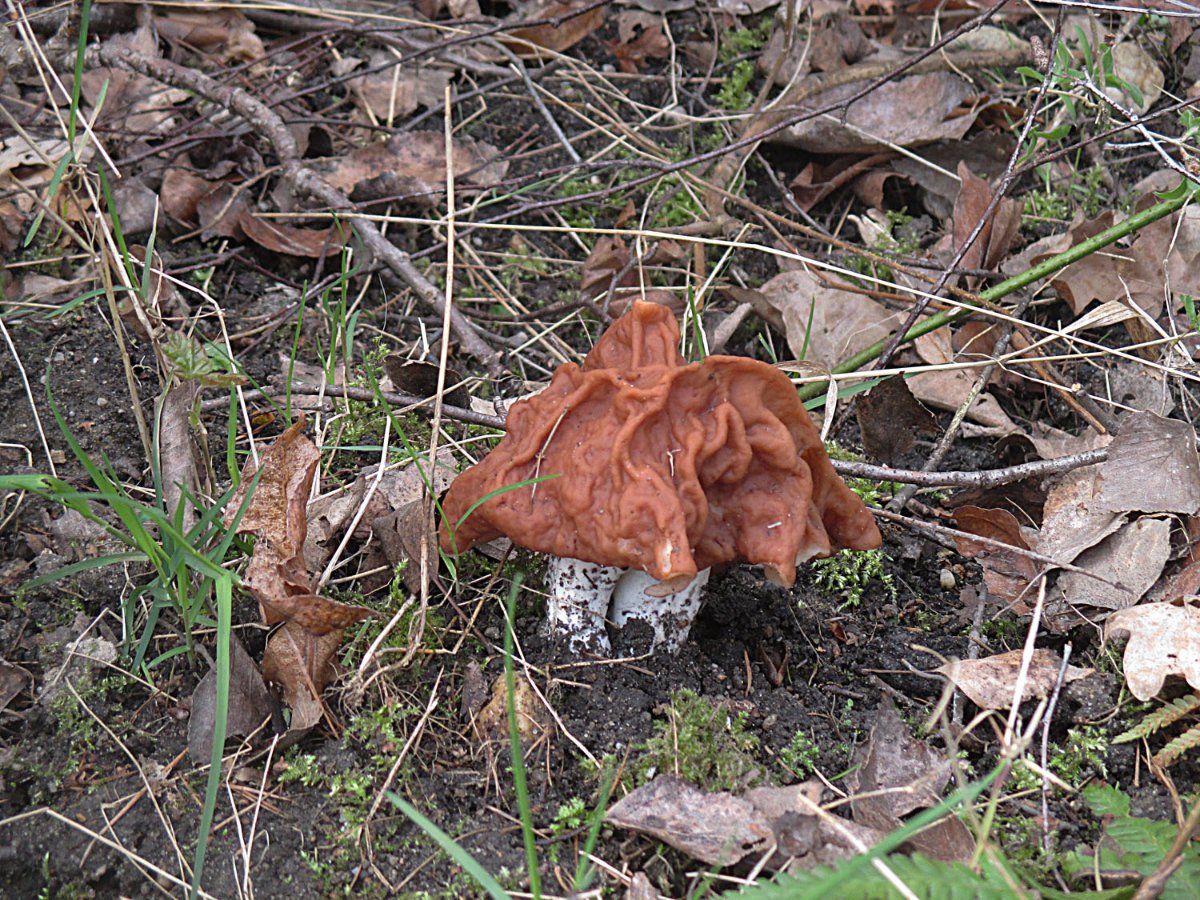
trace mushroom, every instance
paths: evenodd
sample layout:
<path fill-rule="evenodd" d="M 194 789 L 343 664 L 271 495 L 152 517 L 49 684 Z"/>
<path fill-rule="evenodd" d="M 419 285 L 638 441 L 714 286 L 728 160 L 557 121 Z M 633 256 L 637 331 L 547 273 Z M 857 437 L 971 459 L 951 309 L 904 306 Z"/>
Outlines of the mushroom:
<path fill-rule="evenodd" d="M 834 471 L 818 434 L 788 377 L 767 363 L 740 357 L 713 356 L 689 365 L 679 353 L 680 330 L 668 307 L 638 301 L 602 335 L 581 365 L 563 364 L 544 391 L 511 406 L 505 436 L 487 457 L 458 476 L 444 498 L 440 545 L 453 554 L 503 535 L 529 549 L 550 554 L 548 623 L 551 633 L 565 638 L 571 651 L 609 652 L 605 620 L 620 628 L 631 619 L 644 619 L 654 630 L 654 644 L 676 650 L 687 637 L 711 566 L 739 561 L 760 564 L 771 581 L 790 588 L 798 563 L 843 549 L 872 549 L 882 542 L 872 514 Z"/>

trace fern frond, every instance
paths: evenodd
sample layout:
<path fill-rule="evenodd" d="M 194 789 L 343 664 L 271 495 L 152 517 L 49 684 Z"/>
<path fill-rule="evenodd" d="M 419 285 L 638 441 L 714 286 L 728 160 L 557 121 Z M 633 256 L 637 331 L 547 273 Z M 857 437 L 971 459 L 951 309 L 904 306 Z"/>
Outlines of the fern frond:
<path fill-rule="evenodd" d="M 1122 743 L 1141 739 L 1149 736 L 1172 724 L 1187 715 L 1200 710 L 1200 695 L 1193 693 L 1163 704 L 1160 708 L 1150 713 L 1137 725 L 1113 739 L 1113 743 Z"/>
<path fill-rule="evenodd" d="M 1200 724 L 1198 724 L 1172 740 L 1153 756 L 1153 761 L 1158 765 L 1165 768 L 1177 760 L 1183 753 L 1200 746 Z"/>

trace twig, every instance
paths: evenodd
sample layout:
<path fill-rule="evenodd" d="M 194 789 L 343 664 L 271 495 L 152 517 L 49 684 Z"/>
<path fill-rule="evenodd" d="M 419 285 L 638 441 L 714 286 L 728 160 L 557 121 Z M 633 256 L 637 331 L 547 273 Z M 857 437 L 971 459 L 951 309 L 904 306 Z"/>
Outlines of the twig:
<path fill-rule="evenodd" d="M 1040 751 L 1040 761 L 1043 771 L 1049 771 L 1048 760 L 1048 752 L 1050 728 L 1062 686 L 1065 680 L 1073 646 L 1068 642 L 1064 647 L 1060 667 L 1043 722 L 1042 740 Z M 1047 855 L 1051 852 L 1051 837 L 1048 824 L 1049 818 L 1049 781 L 1043 777 L 1041 785 L 1041 800 L 1043 848 Z"/>
<path fill-rule="evenodd" d="M 414 265 L 409 255 L 386 239 L 371 220 L 358 217 L 357 210 L 347 197 L 302 162 L 293 137 L 280 118 L 272 109 L 240 88 L 224 86 L 204 74 L 163 59 L 153 59 L 110 43 L 88 51 L 89 64 L 128 70 L 170 85 L 192 91 L 238 115 L 270 143 L 278 158 L 283 176 L 299 194 L 313 197 L 331 210 L 355 221 L 355 226 L 367 248 L 416 293 L 418 297 L 439 313 L 448 315 L 452 330 L 466 353 L 478 361 L 495 377 L 503 372 L 500 354 L 486 343 L 470 321 Z"/>

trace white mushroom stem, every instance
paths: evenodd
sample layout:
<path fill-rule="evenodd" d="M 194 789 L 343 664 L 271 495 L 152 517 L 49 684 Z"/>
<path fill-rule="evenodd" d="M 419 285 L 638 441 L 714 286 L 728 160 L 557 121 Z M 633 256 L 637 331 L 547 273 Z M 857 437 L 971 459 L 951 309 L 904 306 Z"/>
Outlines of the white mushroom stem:
<path fill-rule="evenodd" d="M 613 591 L 624 570 L 616 567 L 606 567 L 572 558 L 551 556 L 547 580 L 548 595 L 547 624 L 550 635 L 565 635 L 570 651 L 577 653 L 588 650 L 604 655 L 610 653 L 610 643 L 604 627 Z"/>
<path fill-rule="evenodd" d="M 619 629 L 632 619 L 639 619 L 650 625 L 654 632 L 652 647 L 664 646 L 671 653 L 676 652 L 686 640 L 701 604 L 703 589 L 709 579 L 710 569 L 703 569 L 687 585 L 673 592 L 663 593 L 663 584 L 640 570 L 626 570 L 615 586 L 609 610 L 610 621 Z"/>
<path fill-rule="evenodd" d="M 549 633 L 566 637 L 571 652 L 589 651 L 607 655 L 611 649 L 605 626 L 606 619 L 620 629 L 631 619 L 641 619 L 653 629 L 653 647 L 664 646 L 671 652 L 677 651 L 687 637 L 701 602 L 703 588 L 709 578 L 709 570 L 703 570 L 687 585 L 675 592 L 642 571 L 609 567 L 565 557 L 551 557 L 547 581 L 549 596 L 547 622 Z"/>

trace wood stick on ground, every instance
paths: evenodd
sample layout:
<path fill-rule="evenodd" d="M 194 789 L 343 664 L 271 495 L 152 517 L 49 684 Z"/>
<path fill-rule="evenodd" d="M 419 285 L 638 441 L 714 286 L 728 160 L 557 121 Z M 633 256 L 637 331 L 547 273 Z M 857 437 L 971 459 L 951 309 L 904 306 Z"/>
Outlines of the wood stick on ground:
<path fill-rule="evenodd" d="M 223 85 L 206 75 L 167 60 L 152 58 L 108 43 L 88 51 L 88 63 L 93 66 L 106 66 L 134 72 L 172 86 L 192 91 L 239 116 L 271 144 L 278 158 L 283 176 L 299 194 L 312 197 L 333 211 L 355 220 L 355 226 L 367 248 L 417 294 L 419 298 L 440 314 L 445 312 L 446 304 L 450 303 L 449 317 L 452 331 L 466 353 L 483 365 L 490 375 L 497 377 L 504 372 L 500 353 L 488 345 L 471 323 L 414 265 L 409 255 L 391 243 L 370 220 L 357 218 L 357 210 L 347 197 L 303 163 L 293 137 L 277 113 L 242 89 Z"/>

